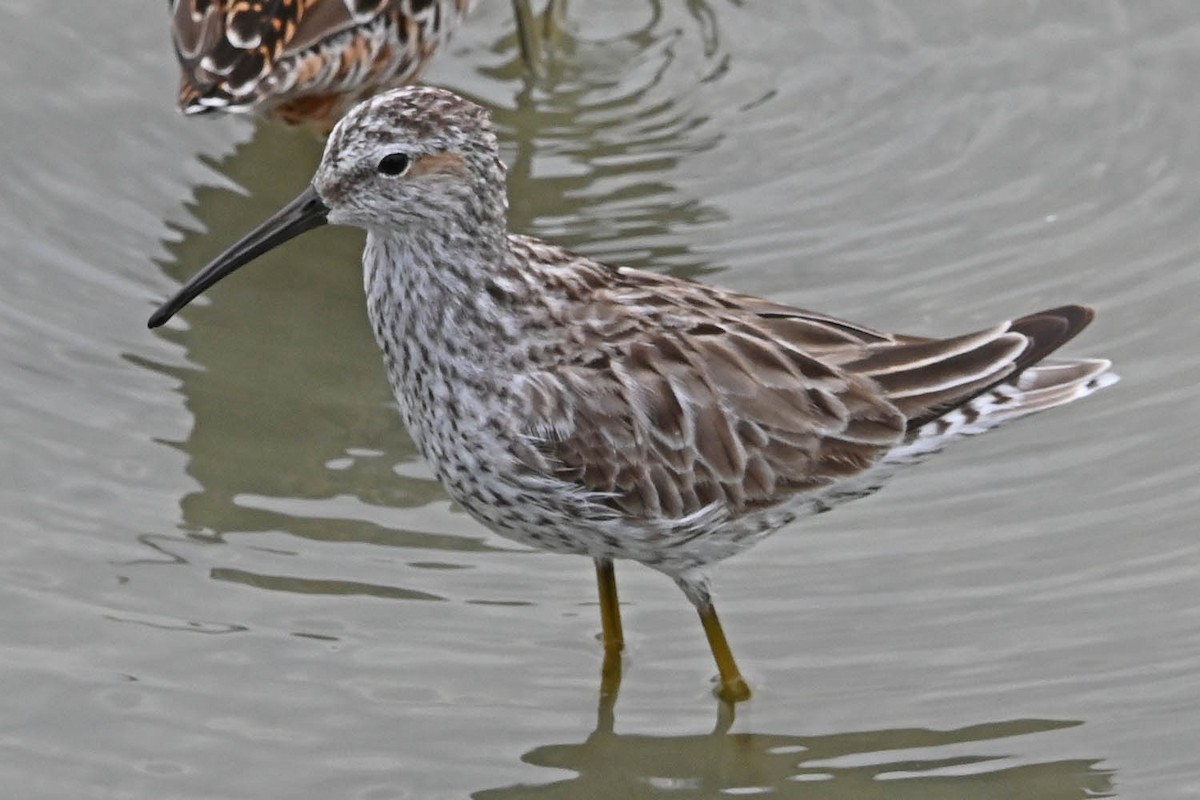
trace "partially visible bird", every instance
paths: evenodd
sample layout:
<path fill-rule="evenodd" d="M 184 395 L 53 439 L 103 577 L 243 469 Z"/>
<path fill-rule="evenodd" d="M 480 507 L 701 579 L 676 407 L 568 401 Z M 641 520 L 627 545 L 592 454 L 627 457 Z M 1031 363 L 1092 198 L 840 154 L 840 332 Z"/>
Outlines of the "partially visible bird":
<path fill-rule="evenodd" d="M 351 111 L 334 129 L 312 183 L 300 196 L 209 264 L 150 318 L 151 327 L 161 325 L 207 287 L 284 241 L 328 221 L 367 230 L 363 263 L 368 312 L 404 421 L 448 493 L 478 520 L 499 534 L 539 548 L 588 556 L 596 563 L 605 651 L 619 653 L 623 641 L 612 560 L 633 559 L 672 577 L 697 609 L 720 673 L 722 698 L 737 702 L 750 696 L 718 620 L 709 589 L 708 569 L 794 520 L 871 493 L 895 472 L 960 439 L 1045 409 L 1074 401 L 1116 381 L 1107 359 L 1047 359 L 1091 322 L 1093 311 L 1070 304 L 949 338 L 897 335 L 752 296 L 665 275 L 606 265 L 547 243 L 508 232 L 505 170 L 487 111 L 442 89 L 407 87 L 372 98 Z"/>
<path fill-rule="evenodd" d="M 182 72 L 178 103 L 185 115 L 215 112 L 255 113 L 291 124 L 303 124 L 327 132 L 355 102 L 384 89 L 415 82 L 428 62 L 470 10 L 475 0 L 171 0 L 173 41 Z"/>

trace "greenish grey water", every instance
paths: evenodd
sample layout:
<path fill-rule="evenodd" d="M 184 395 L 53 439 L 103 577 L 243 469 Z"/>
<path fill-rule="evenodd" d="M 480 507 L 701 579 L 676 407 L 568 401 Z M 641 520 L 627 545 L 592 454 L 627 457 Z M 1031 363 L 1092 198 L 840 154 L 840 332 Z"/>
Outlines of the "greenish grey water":
<path fill-rule="evenodd" d="M 814 798 L 1191 798 L 1200 793 L 1200 538 L 1196 531 L 1200 256 L 1200 10 L 1187 1 L 1054 3 L 810 2 L 789 5 L 624 0 L 572 5 L 572 35 L 543 80 L 528 84 L 517 67 L 507 3 L 485 4 L 427 76 L 493 107 L 511 166 L 512 225 L 608 260 L 704 278 L 892 329 L 948 334 L 1063 301 L 1095 303 L 1101 315 L 1071 352 L 1112 357 L 1125 380 L 1100 396 L 957 447 L 871 498 L 790 528 L 720 569 L 716 586 L 727 628 L 758 695 L 728 720 L 710 695 L 711 660 L 687 602 L 661 575 L 619 564 L 630 655 L 616 707 L 599 705 L 598 619 L 588 562 L 525 551 L 483 530 L 447 502 L 400 427 L 362 309 L 357 233 L 323 230 L 241 272 L 161 333 L 144 329 L 147 313 L 207 259 L 305 185 L 320 150 L 311 137 L 241 120 L 182 120 L 171 107 L 175 77 L 164 11 L 123 0 L 89 5 L 14 1 L 0 9 L 5 87 L 0 103 L 0 548 L 0 787 L 17 798 L 699 797 L 755 792 Z"/>

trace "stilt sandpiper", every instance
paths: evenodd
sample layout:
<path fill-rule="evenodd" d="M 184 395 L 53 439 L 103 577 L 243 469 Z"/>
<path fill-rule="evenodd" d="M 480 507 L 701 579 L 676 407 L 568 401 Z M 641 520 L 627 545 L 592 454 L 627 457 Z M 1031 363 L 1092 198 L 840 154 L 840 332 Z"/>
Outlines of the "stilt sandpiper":
<path fill-rule="evenodd" d="M 367 233 L 363 264 L 368 314 L 408 431 L 451 496 L 482 523 L 503 536 L 543 549 L 589 556 L 596 562 L 605 653 L 619 653 L 623 640 L 612 561 L 631 558 L 672 577 L 697 609 L 719 670 L 721 697 L 734 702 L 749 696 L 714 609 L 706 570 L 795 519 L 871 493 L 893 472 L 940 449 L 948 442 L 1084 396 L 1117 380 L 1106 359 L 1043 360 L 1091 322 L 1092 309 L 1071 304 L 947 339 L 887 334 L 821 314 L 669 276 L 610 266 L 507 230 L 505 173 L 487 112 L 442 89 L 404 87 L 361 103 L 334 129 L 311 185 L 292 202 L 209 264 L 149 319 L 152 327 L 162 324 L 205 289 L 255 257 L 324 222 L 362 227 Z"/>

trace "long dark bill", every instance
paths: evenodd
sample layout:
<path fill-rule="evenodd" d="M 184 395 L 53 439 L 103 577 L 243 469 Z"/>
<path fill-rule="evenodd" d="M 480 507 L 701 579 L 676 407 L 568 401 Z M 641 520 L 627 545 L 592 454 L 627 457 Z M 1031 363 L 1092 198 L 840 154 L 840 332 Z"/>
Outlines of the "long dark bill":
<path fill-rule="evenodd" d="M 305 191 L 207 265 L 180 289 L 175 295 L 156 310 L 147 323 L 151 329 L 161 326 L 202 292 L 229 274 L 279 245 L 307 231 L 325 224 L 327 220 L 328 209 L 311 184 Z"/>

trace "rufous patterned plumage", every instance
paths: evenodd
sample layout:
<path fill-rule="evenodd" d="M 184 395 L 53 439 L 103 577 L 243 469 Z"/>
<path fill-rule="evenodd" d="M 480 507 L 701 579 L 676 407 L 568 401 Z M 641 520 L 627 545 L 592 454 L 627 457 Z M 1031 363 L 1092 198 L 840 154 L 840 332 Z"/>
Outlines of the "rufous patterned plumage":
<path fill-rule="evenodd" d="M 383 89 L 414 82 L 428 62 L 466 15 L 474 0 L 172 0 L 171 9 L 173 41 L 181 70 L 179 108 L 187 115 L 215 112 L 256 113 L 292 124 L 307 124 L 326 131 L 358 100 Z"/>

